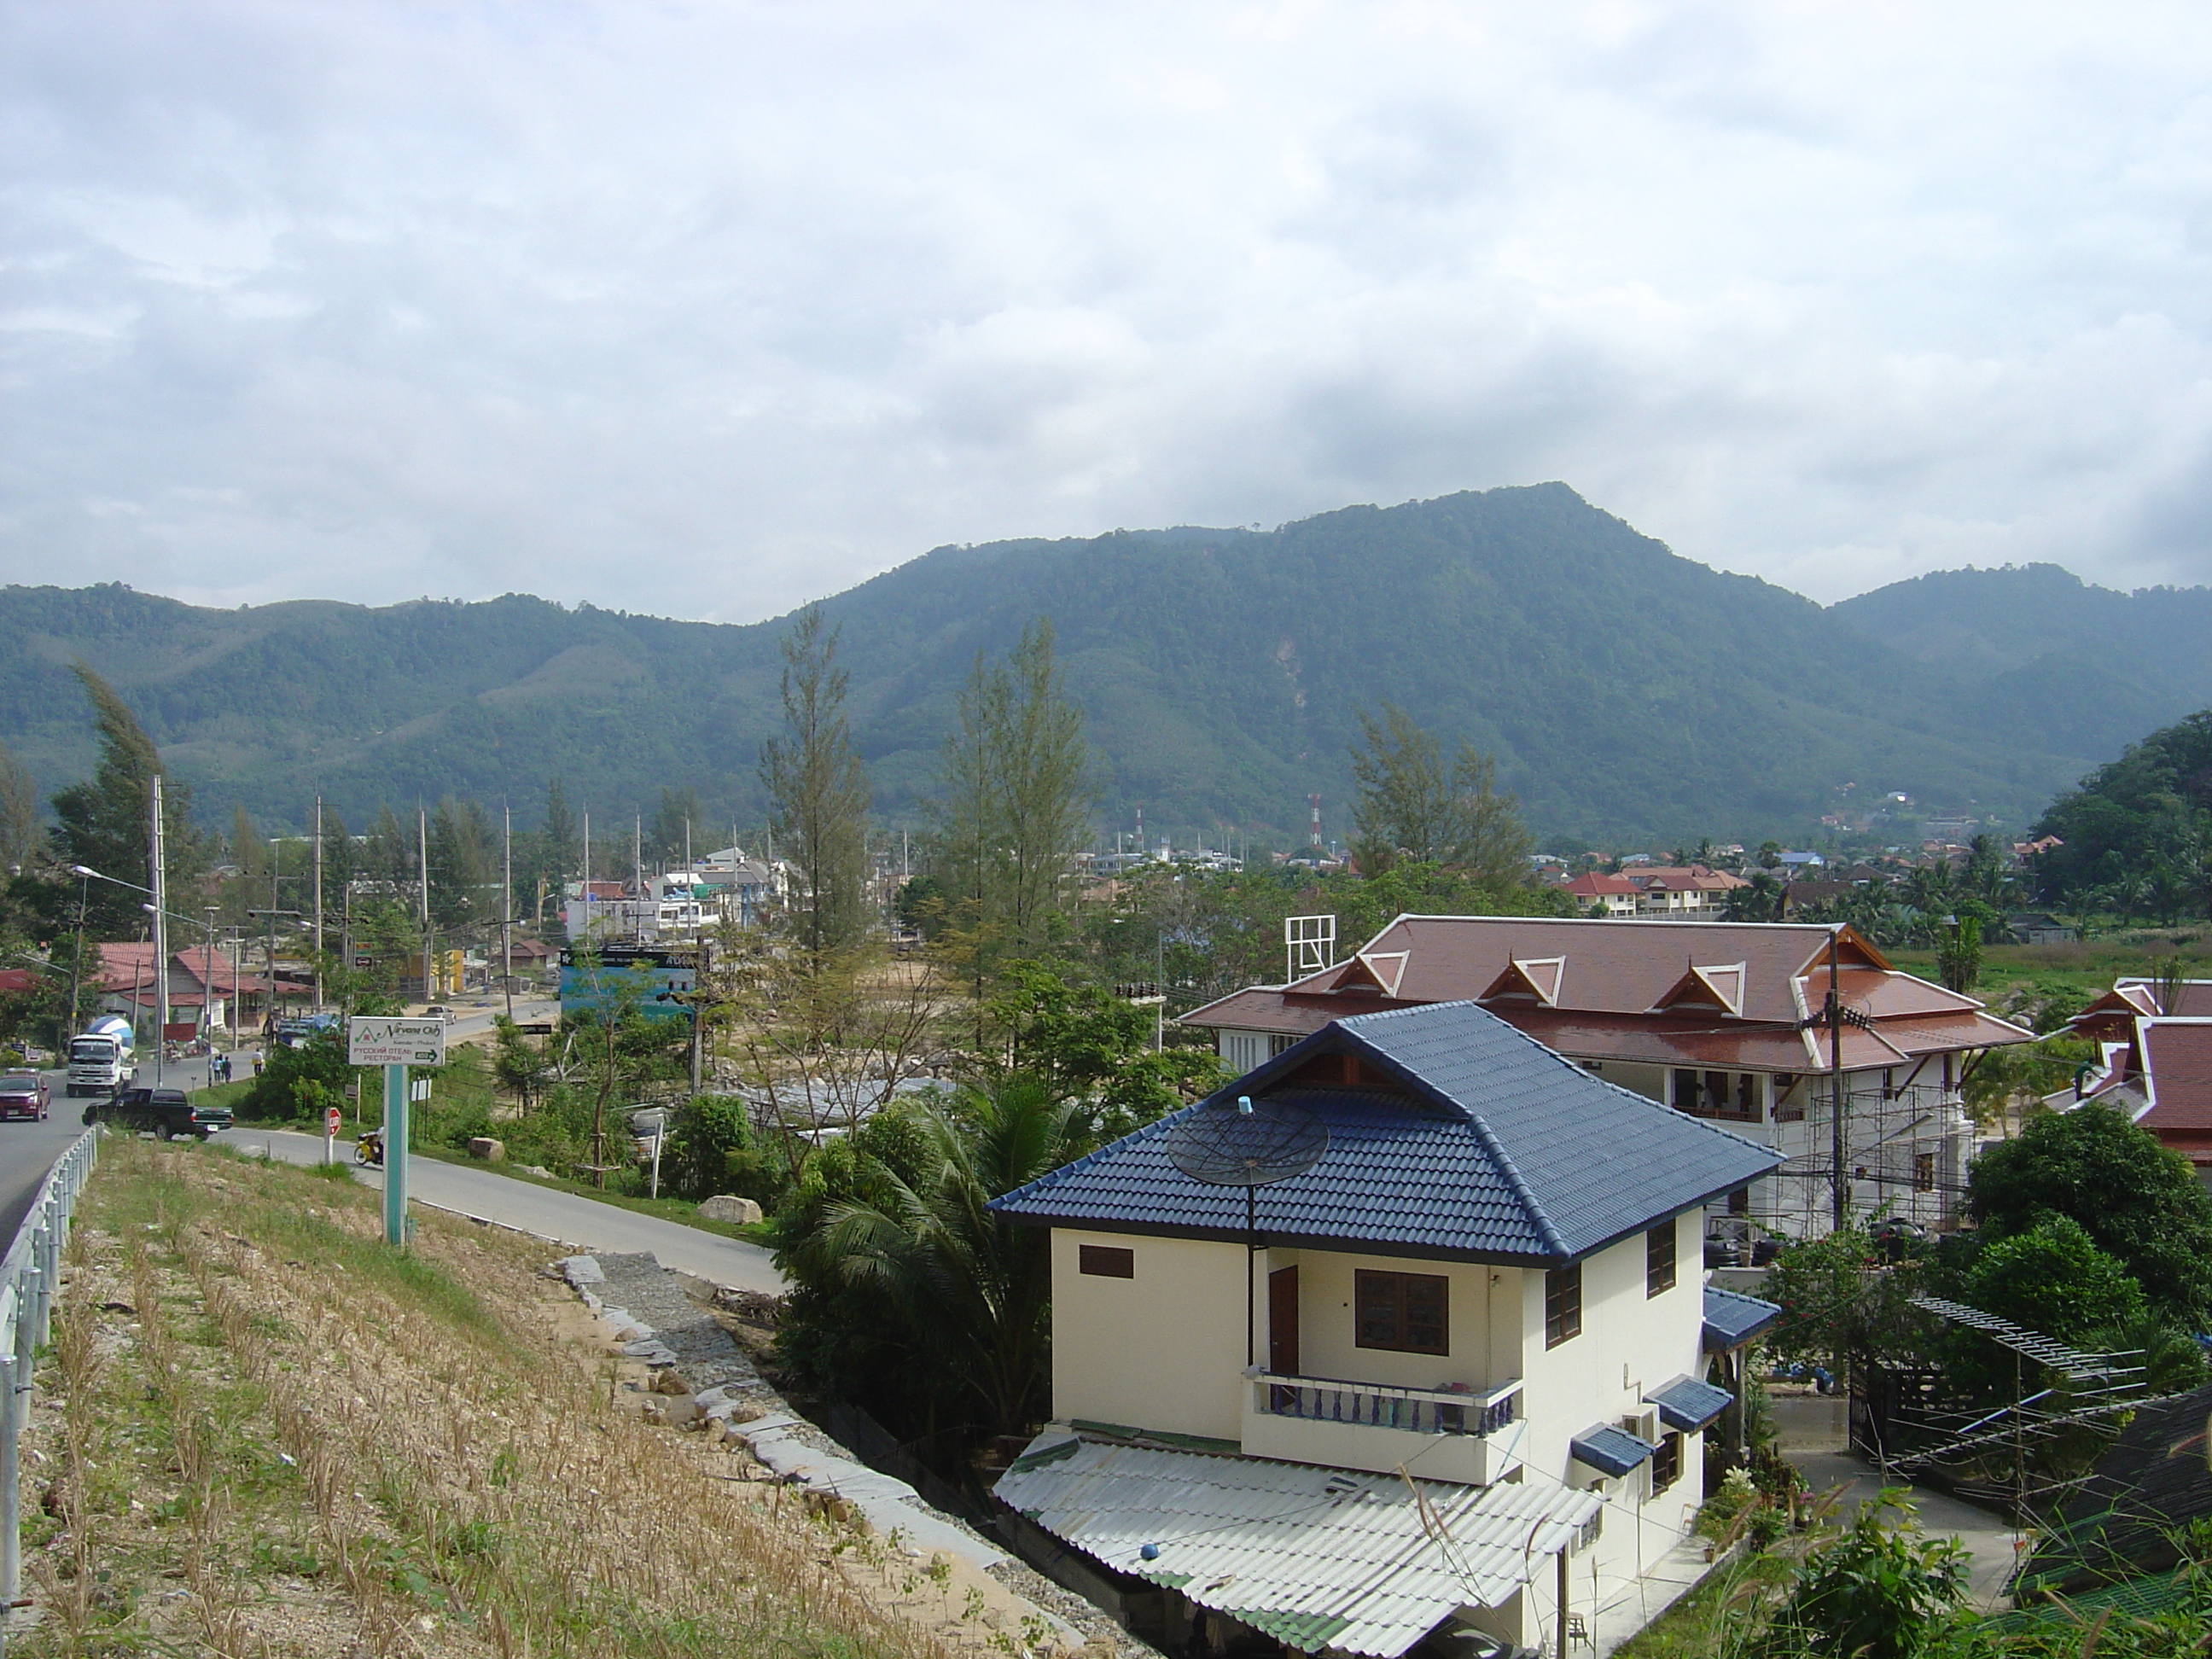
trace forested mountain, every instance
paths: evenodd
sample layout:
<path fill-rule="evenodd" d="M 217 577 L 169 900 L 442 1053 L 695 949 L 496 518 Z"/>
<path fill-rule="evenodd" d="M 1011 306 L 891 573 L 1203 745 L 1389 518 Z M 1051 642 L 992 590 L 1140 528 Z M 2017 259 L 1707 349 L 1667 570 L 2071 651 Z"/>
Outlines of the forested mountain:
<path fill-rule="evenodd" d="M 1298 834 L 1316 790 L 1331 835 L 1342 833 L 1357 711 L 1394 700 L 1449 740 L 1463 734 L 1492 752 L 1540 832 L 1569 837 L 1803 835 L 1821 812 L 1890 790 L 1909 790 L 1927 810 L 1972 809 L 2020 824 L 2135 734 L 2207 702 L 2207 629 L 2173 626 L 2173 647 L 2072 654 L 2063 680 L 2026 653 L 2069 648 L 2060 611 L 2115 600 L 2130 617 L 2206 596 L 2101 597 L 2050 568 L 1923 579 L 1826 610 L 1787 591 L 1683 560 L 1558 483 L 1332 512 L 1269 532 L 1182 530 L 939 549 L 824 603 L 852 675 L 855 732 L 884 816 L 908 822 L 932 769 L 957 685 L 980 652 L 1002 653 L 1031 617 L 1048 614 L 1097 751 L 1102 822 L 1125 824 L 1140 803 L 1149 828 Z M 0 591 L 9 653 L 0 665 L 0 731 L 47 789 L 90 769 L 90 720 L 67 665 L 82 659 L 124 693 L 211 817 L 240 801 L 265 823 L 296 824 L 319 789 L 357 826 L 377 803 L 467 793 L 532 821 L 549 776 L 610 819 L 650 805 L 661 785 L 694 786 L 715 818 L 757 822 L 757 750 L 775 721 L 779 622 L 742 627 L 675 622 L 521 598 L 369 608 L 313 601 L 216 611 L 106 586 Z"/>
<path fill-rule="evenodd" d="M 2059 566 L 2040 565 L 1936 573 L 1840 602 L 1830 614 L 1868 636 L 1886 641 L 1950 681 L 1954 705 L 1962 717 L 2002 744 L 2041 746 L 2108 761 L 2145 732 L 2212 702 L 2212 589 L 2160 587 L 2126 593 L 2087 585 Z"/>

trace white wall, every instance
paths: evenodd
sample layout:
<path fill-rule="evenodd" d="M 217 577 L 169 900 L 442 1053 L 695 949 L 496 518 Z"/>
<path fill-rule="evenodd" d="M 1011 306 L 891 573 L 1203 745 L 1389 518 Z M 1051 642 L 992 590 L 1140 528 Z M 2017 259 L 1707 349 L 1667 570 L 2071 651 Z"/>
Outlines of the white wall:
<path fill-rule="evenodd" d="M 1052 1231 L 1054 1414 L 1062 1419 L 1077 1419 L 1236 1441 L 1241 1433 L 1245 1337 L 1247 1249 L 1240 1243 L 1151 1237 L 1055 1228 Z M 1085 1243 L 1133 1251 L 1134 1278 L 1127 1279 L 1081 1274 L 1079 1248 Z"/>
<path fill-rule="evenodd" d="M 1481 1389 L 1519 1375 L 1518 1285 L 1518 1270 L 1478 1264 L 1440 1262 L 1315 1250 L 1271 1250 L 1261 1254 L 1259 1358 L 1268 1357 L 1265 1273 L 1295 1264 L 1299 1268 L 1301 1371 L 1307 1376 L 1419 1389 L 1441 1389 L 1455 1382 Z M 1357 1346 L 1354 1322 L 1354 1274 L 1363 1269 L 1434 1274 L 1446 1279 L 1449 1355 L 1427 1355 Z"/>
<path fill-rule="evenodd" d="M 1641 1232 L 1583 1262 L 1583 1334 L 1548 1350 L 1545 1346 L 1545 1273 L 1535 1270 L 1520 1275 L 1524 1407 L 1530 1425 L 1522 1452 L 1530 1477 L 1587 1488 L 1595 1473 L 1572 1461 L 1569 1443 L 1585 1429 L 1650 1411 L 1642 1401 L 1645 1393 L 1680 1376 L 1702 1376 L 1703 1278 L 1701 1265 L 1701 1216 L 1694 1212 L 1676 1218 L 1677 1276 L 1674 1288 L 1652 1297 L 1645 1294 L 1645 1241 Z M 1649 1468 L 1604 1485 L 1610 1505 L 1595 1552 L 1601 1573 L 1633 1572 L 1639 1554 L 1646 1565 L 1674 1541 L 1686 1505 L 1693 1507 L 1702 1498 L 1702 1436 L 1686 1436 L 1681 1477 L 1664 1492 L 1646 1501 Z"/>

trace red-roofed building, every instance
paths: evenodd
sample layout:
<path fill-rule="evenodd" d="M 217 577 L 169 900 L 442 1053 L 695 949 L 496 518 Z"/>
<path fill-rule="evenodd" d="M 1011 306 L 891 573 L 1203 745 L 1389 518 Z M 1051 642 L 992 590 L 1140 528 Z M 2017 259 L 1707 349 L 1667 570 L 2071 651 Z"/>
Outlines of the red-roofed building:
<path fill-rule="evenodd" d="M 261 974 L 234 971 L 225 953 L 186 949 L 170 953 L 167 977 L 172 1026 L 190 1024 L 201 1035 L 224 1029 L 234 1021 L 240 1029 L 248 1029 L 265 1019 L 270 1003 L 270 980 Z M 99 1009 L 141 1021 L 157 1012 L 161 990 L 154 975 L 155 948 L 149 941 L 99 944 L 99 967 L 91 988 L 100 994 Z M 276 1001 L 313 1001 L 313 987 L 291 984 L 280 978 L 276 986 Z"/>
<path fill-rule="evenodd" d="M 1560 890 L 1572 898 L 1579 914 L 1627 917 L 1635 915 L 1638 890 L 1626 877 L 1589 871 L 1564 884 Z"/>
<path fill-rule="evenodd" d="M 2062 1109 L 2082 1099 L 2097 1100 L 2123 1111 L 2169 1148 L 2188 1157 L 2202 1181 L 2212 1186 L 2212 981 L 2188 980 L 2166 983 L 2142 978 L 2123 978 L 2069 1024 L 2071 1030 L 2100 1043 L 2103 1068 L 2081 1080 L 2076 1090 L 2050 1097 L 2048 1103 Z"/>
<path fill-rule="evenodd" d="M 1958 1091 L 1965 1064 L 1976 1051 L 2033 1040 L 2033 1033 L 1989 1014 L 1979 1002 L 1893 969 L 1874 945 L 1847 927 L 1691 921 L 1404 915 L 1394 921 L 1351 959 L 1285 986 L 1248 988 L 1183 1017 L 1182 1024 L 1213 1030 L 1221 1056 L 1239 1074 L 1342 1015 L 1454 1000 L 1474 1000 L 1539 1042 L 1623 1088 L 1714 1121 L 1785 1153 L 1784 1168 L 1738 1200 L 1735 1213 L 1796 1237 L 1826 1231 L 1831 1201 L 1834 1052 L 1839 1048 L 1844 1093 L 1845 1179 L 1852 1207 L 1865 1214 L 1890 1210 L 1936 1226 L 1955 1223 L 1972 1135 Z M 1844 1013 L 1838 1033 L 1822 1018 L 1832 976 L 1834 983 Z"/>

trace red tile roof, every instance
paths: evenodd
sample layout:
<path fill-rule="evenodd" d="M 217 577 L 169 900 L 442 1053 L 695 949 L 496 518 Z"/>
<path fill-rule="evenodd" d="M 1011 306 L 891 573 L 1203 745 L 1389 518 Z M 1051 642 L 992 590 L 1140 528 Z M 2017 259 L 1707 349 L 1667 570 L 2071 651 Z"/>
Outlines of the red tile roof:
<path fill-rule="evenodd" d="M 1351 959 L 1285 988 L 1249 988 L 1183 1017 L 1189 1025 L 1304 1035 L 1343 1013 L 1444 1001 L 1475 1000 L 1549 1046 L 1574 1055 L 1720 1066 L 1733 1054 L 1745 1069 L 1826 1071 L 1831 1049 L 1826 1030 L 1806 1030 L 1802 1023 L 1821 1007 L 1828 984 L 1830 939 L 1838 945 L 1837 986 L 1844 1006 L 1869 1023 L 1846 1025 L 1842 1044 L 1845 1070 L 1908 1064 L 1926 1054 L 2029 1042 L 2033 1033 L 1987 1014 L 1978 1002 L 1895 969 L 1853 929 L 1800 925 L 1535 918 L 1400 916 Z"/>

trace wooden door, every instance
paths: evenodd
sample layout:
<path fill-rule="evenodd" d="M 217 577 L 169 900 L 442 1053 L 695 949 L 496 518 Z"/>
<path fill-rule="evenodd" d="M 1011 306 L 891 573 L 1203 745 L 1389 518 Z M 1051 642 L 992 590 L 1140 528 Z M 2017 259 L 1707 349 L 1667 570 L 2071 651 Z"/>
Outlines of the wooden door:
<path fill-rule="evenodd" d="M 1270 1273 L 1268 1282 L 1269 1370 L 1276 1375 L 1294 1376 L 1300 1372 L 1300 1346 L 1298 1270 L 1296 1265 Z"/>

